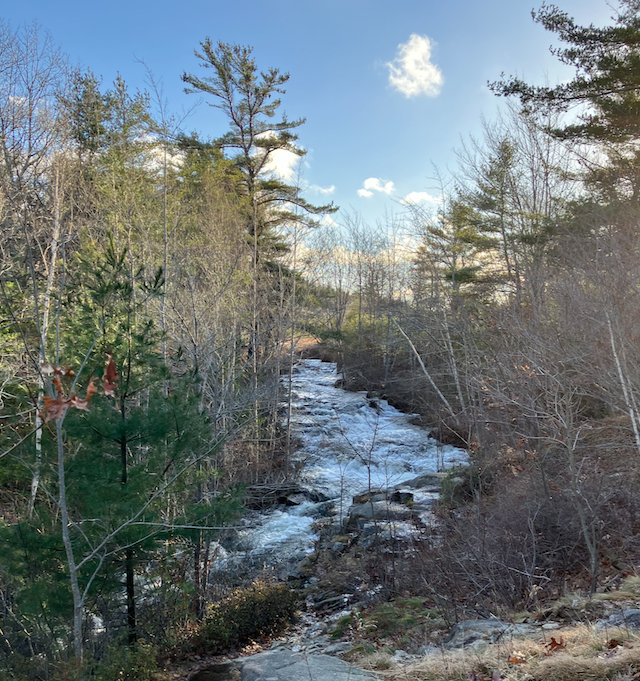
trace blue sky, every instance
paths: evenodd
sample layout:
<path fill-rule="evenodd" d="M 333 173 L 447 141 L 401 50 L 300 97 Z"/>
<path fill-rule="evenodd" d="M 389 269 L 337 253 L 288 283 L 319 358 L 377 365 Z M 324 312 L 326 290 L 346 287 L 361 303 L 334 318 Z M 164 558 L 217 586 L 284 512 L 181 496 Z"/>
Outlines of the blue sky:
<path fill-rule="evenodd" d="M 412 192 L 438 193 L 432 179 L 434 165 L 445 171 L 456 164 L 453 151 L 468 134 L 479 135 L 481 114 L 490 119 L 501 105 L 485 84 L 505 73 L 519 75 L 532 82 L 552 84 L 570 75 L 547 50 L 553 38 L 531 19 L 531 9 L 540 5 L 529 0 L 448 0 L 268 0 L 233 3 L 228 0 L 128 0 L 109 0 L 100 4 L 77 0 L 0 0 L 0 17 L 15 26 L 36 20 L 76 65 L 86 66 L 109 84 L 119 72 L 130 86 L 144 88 L 145 70 L 136 60 L 143 60 L 163 87 L 170 109 L 177 114 L 193 105 L 198 98 L 184 94 L 180 76 L 184 70 L 202 75 L 193 52 L 204 38 L 253 46 L 259 68 L 276 67 L 291 74 L 282 106 L 290 118 L 305 117 L 308 121 L 299 130 L 301 145 L 308 149 L 303 181 L 311 187 L 306 198 L 319 204 L 333 199 L 344 210 L 357 212 L 372 223 L 387 211 L 402 211 L 400 200 Z M 602 0 L 559 0 L 558 5 L 581 23 L 608 24 L 613 10 Z M 226 121 L 220 112 L 201 103 L 184 124 L 185 130 L 198 130 L 204 137 L 216 137 L 226 132 Z"/>

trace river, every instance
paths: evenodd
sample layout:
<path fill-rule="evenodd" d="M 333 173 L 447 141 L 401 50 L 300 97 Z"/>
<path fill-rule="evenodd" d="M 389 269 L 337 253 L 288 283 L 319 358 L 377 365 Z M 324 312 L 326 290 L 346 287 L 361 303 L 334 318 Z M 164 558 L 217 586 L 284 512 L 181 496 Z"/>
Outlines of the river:
<path fill-rule="evenodd" d="M 265 512 L 253 512 L 243 519 L 246 526 L 235 533 L 232 541 L 217 547 L 213 567 L 221 571 L 253 565 L 282 574 L 280 568 L 293 565 L 312 552 L 317 541 L 317 520 L 330 518 L 336 524 L 342 522 L 355 494 L 374 488 L 402 488 L 402 483 L 427 472 L 442 471 L 455 465 L 467 463 L 468 457 L 464 450 L 437 442 L 426 430 L 412 423 L 412 415 L 402 413 L 383 400 L 372 401 L 362 392 L 349 392 L 335 387 L 338 377 L 335 364 L 309 358 L 293 367 L 291 433 L 302 442 L 291 463 L 298 470 L 300 487 L 308 493 L 297 495 L 296 505 L 275 507 Z M 435 493 L 411 490 L 417 503 L 428 503 Z M 288 387 L 289 376 L 282 378 Z"/>

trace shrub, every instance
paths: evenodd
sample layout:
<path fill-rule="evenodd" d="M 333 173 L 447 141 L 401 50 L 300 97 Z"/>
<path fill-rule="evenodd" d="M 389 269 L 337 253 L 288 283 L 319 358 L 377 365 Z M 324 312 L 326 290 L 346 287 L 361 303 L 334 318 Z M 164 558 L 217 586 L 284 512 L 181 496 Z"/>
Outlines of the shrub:
<path fill-rule="evenodd" d="M 96 681 L 151 681 L 157 669 L 156 651 L 154 647 L 141 641 L 133 647 L 116 646 L 108 648 L 103 658 L 92 671 L 92 678 Z"/>
<path fill-rule="evenodd" d="M 262 637 L 274 635 L 285 629 L 294 620 L 297 607 L 297 597 L 295 592 L 285 585 L 259 582 L 248 587 L 236 590 L 232 595 L 213 605 L 192 641 L 194 648 L 208 652 L 221 652 L 231 647 L 247 643 Z"/>

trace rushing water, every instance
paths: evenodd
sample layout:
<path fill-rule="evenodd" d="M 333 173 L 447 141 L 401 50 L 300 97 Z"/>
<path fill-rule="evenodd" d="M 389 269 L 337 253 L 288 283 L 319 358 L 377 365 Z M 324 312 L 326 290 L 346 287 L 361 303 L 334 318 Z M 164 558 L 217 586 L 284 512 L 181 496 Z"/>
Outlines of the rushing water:
<path fill-rule="evenodd" d="M 317 537 L 312 526 L 317 517 L 331 515 L 338 521 L 344 516 L 354 494 L 373 488 L 397 487 L 423 473 L 443 470 L 453 465 L 467 463 L 467 452 L 458 448 L 438 443 L 423 429 L 411 423 L 411 415 L 403 414 L 383 400 L 372 402 L 363 392 L 353 393 L 334 387 L 338 377 L 335 364 L 314 360 L 303 360 L 293 369 L 291 432 L 302 442 L 292 461 L 299 471 L 301 486 L 316 496 L 320 495 L 331 502 L 314 502 L 306 500 L 295 506 L 280 507 L 246 518 L 247 527 L 237 533 L 233 554 L 220 549 L 216 566 L 222 569 L 240 561 L 268 566 L 298 561 L 313 549 Z"/>

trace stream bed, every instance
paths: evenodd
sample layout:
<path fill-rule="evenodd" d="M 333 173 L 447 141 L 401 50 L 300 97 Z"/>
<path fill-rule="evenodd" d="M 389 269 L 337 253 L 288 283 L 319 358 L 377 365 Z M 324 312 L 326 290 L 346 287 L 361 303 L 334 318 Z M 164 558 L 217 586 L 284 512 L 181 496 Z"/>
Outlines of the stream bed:
<path fill-rule="evenodd" d="M 311 552 L 319 538 L 317 532 L 318 522 L 343 524 L 354 495 L 378 488 L 401 490 L 403 485 L 423 474 L 446 470 L 453 466 L 466 464 L 469 459 L 465 450 L 436 442 L 425 429 L 411 423 L 412 415 L 402 413 L 383 400 L 370 400 L 364 392 L 349 392 L 334 386 L 339 378 L 335 364 L 309 359 L 300 361 L 293 369 L 291 430 L 302 446 L 294 453 L 292 464 L 297 471 L 300 491 L 285 503 L 260 512 L 253 511 L 243 519 L 244 525 L 216 546 L 212 566 L 214 571 L 246 572 L 250 569 L 261 569 L 282 577 L 292 574 L 292 568 Z M 412 489 L 413 500 L 425 509 L 438 494 L 434 492 Z M 407 523 L 402 531 L 410 532 L 412 525 Z M 284 376 L 283 383 L 288 387 L 290 377 Z"/>

